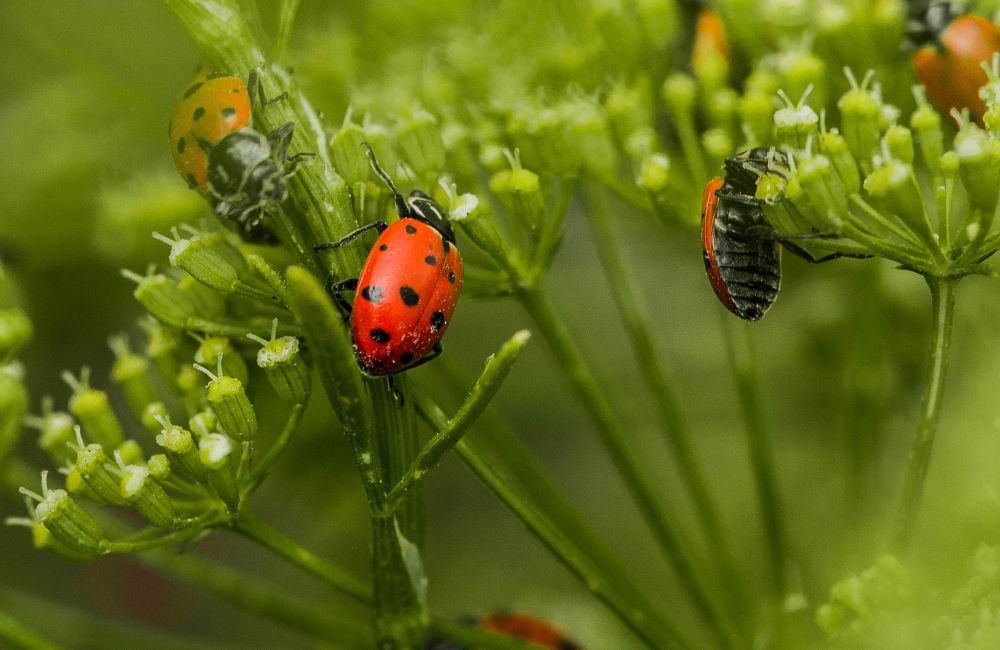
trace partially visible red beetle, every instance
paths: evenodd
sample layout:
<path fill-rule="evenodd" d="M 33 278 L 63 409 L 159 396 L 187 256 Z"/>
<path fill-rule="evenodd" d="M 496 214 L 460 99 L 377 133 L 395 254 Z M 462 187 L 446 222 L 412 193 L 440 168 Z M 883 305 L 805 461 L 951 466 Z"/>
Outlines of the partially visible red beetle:
<path fill-rule="evenodd" d="M 350 310 L 355 357 L 362 371 L 369 376 L 390 375 L 429 361 L 442 352 L 440 341 L 451 321 L 463 282 L 463 266 L 453 231 L 444 209 L 424 192 L 415 189 L 406 198 L 398 191 L 389 177 L 380 167 L 370 145 L 365 145 L 372 167 L 393 193 L 398 220 L 390 225 L 380 221 L 361 227 L 339 241 L 316 246 L 316 251 L 336 248 L 349 243 L 370 230 L 376 230 L 380 235 L 370 252 L 359 277 L 331 284 L 329 288 L 343 308 Z M 348 305 L 338 294 L 343 291 L 355 291 L 354 305 Z"/>
<path fill-rule="evenodd" d="M 982 17 L 965 13 L 952 2 L 934 0 L 925 9 L 912 18 L 908 30 L 909 40 L 918 49 L 912 54 L 911 62 L 919 78 L 926 88 L 929 100 L 940 111 L 946 114 L 954 107 L 959 109 L 968 108 L 974 119 L 980 122 L 986 110 L 985 104 L 978 94 L 979 88 L 987 82 L 987 76 L 981 64 L 990 61 L 994 52 L 1000 51 L 1000 31 L 994 23 Z"/>
<path fill-rule="evenodd" d="M 471 616 L 461 618 L 465 622 L 499 634 L 524 640 L 545 648 L 556 650 L 583 650 L 582 646 L 572 640 L 556 626 L 542 619 L 523 613 L 497 612 L 477 618 Z M 431 638 L 423 645 L 423 650 L 470 650 L 468 647 L 437 638 Z"/>

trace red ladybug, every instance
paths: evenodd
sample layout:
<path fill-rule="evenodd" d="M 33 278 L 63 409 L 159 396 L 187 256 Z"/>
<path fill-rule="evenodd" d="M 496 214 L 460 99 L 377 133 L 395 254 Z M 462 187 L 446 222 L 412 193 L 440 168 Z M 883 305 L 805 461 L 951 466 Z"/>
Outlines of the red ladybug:
<path fill-rule="evenodd" d="M 373 229 L 381 233 L 370 252 L 359 277 L 332 284 L 329 288 L 340 305 L 350 311 L 355 356 L 362 371 L 369 376 L 390 375 L 429 361 L 441 353 L 440 341 L 451 321 L 463 281 L 463 266 L 453 231 L 444 209 L 424 192 L 415 189 L 406 199 L 401 195 L 388 176 L 379 166 L 371 147 L 365 144 L 372 167 L 393 193 L 399 220 L 390 225 L 380 221 L 360 228 L 337 242 L 315 246 L 317 251 L 340 247 Z M 355 291 L 355 300 L 350 307 L 339 295 L 340 291 Z"/>
<path fill-rule="evenodd" d="M 471 617 L 463 617 L 463 621 L 490 631 L 507 636 L 522 639 L 542 647 L 554 650 L 582 650 L 582 646 L 570 639 L 554 625 L 546 621 L 524 613 L 492 613 L 479 618 Z M 436 638 L 430 638 L 425 644 L 422 650 L 471 650 L 466 646 Z"/>
<path fill-rule="evenodd" d="M 940 111 L 946 114 L 954 107 L 959 109 L 968 108 L 975 119 L 980 122 L 987 108 L 977 92 L 987 81 L 987 76 L 981 65 L 982 62 L 989 62 L 994 52 L 1000 51 L 1000 32 L 995 24 L 979 16 L 961 13 L 961 9 L 949 2 L 931 2 L 922 15 L 911 21 L 908 30 L 909 39 L 917 48 L 910 60 L 921 82 L 926 86 L 928 99 Z"/>

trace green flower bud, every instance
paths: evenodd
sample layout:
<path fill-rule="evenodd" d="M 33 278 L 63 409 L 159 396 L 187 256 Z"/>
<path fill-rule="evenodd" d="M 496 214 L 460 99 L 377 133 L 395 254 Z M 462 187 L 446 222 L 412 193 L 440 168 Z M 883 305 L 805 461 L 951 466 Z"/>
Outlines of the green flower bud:
<path fill-rule="evenodd" d="M 158 433 L 162 428 L 159 422 L 159 418 L 169 418 L 169 413 L 166 407 L 162 402 L 156 401 L 148 404 L 141 414 L 140 420 L 143 426 L 149 431 L 154 434 Z"/>
<path fill-rule="evenodd" d="M 913 137 L 911 130 L 901 125 L 892 125 L 887 130 L 884 137 L 887 147 L 893 158 L 912 166 L 914 159 Z"/>
<path fill-rule="evenodd" d="M 851 88 L 839 99 L 837 104 L 841 114 L 841 124 L 844 137 L 851 152 L 864 166 L 878 150 L 880 141 L 880 122 L 882 115 L 880 103 L 868 87 L 874 74 L 870 70 L 859 85 L 849 69 L 845 69 Z"/>
<path fill-rule="evenodd" d="M 755 144 L 760 144 L 770 142 L 773 125 L 774 106 L 771 94 L 753 91 L 749 91 L 740 99 L 739 112 L 741 121 L 748 132 L 747 137 Z"/>
<path fill-rule="evenodd" d="M 140 325 L 145 329 L 147 335 L 146 354 L 153 362 L 160 377 L 168 382 L 175 378 L 178 372 L 179 366 L 177 355 L 179 348 L 179 340 L 175 331 L 167 328 L 154 319 L 148 318 L 140 321 Z"/>
<path fill-rule="evenodd" d="M 192 413 L 199 411 L 204 407 L 204 398 L 202 388 L 202 379 L 198 372 L 191 366 L 184 366 L 178 372 L 176 379 L 176 384 L 180 392 L 187 412 Z"/>
<path fill-rule="evenodd" d="M 123 431 L 117 417 L 109 405 L 107 393 L 89 387 L 89 368 L 83 368 L 79 381 L 68 372 L 64 372 L 62 377 L 74 392 L 69 401 L 69 412 L 80 421 L 89 436 L 99 444 L 110 449 L 117 448 L 124 438 Z"/>
<path fill-rule="evenodd" d="M 154 454 L 149 460 L 146 465 L 152 477 L 157 481 L 163 481 L 167 479 L 171 476 L 171 464 L 167 455 L 163 454 Z"/>
<path fill-rule="evenodd" d="M 177 290 L 189 300 L 198 316 L 210 318 L 222 314 L 226 309 L 225 295 L 199 282 L 189 275 L 186 274 L 177 281 Z"/>
<path fill-rule="evenodd" d="M 153 233 L 154 238 L 171 246 L 169 260 L 172 266 L 184 270 L 196 280 L 211 288 L 224 293 L 232 292 L 236 284 L 240 282 L 240 278 L 248 269 L 248 265 L 237 248 L 231 244 L 223 234 L 218 232 L 208 232 L 202 233 L 191 229 L 189 238 L 181 238 L 176 228 L 172 232 L 174 240 L 157 233 Z"/>
<path fill-rule="evenodd" d="M 710 162 L 710 168 L 716 168 L 720 167 L 725 159 L 732 151 L 734 147 L 733 141 L 729 134 L 724 130 L 719 128 L 710 128 L 703 133 L 701 139 L 702 148 L 705 150 L 706 155 Z"/>
<path fill-rule="evenodd" d="M 563 111 L 553 107 L 524 106 L 511 113 L 508 119 L 507 131 L 515 147 L 519 152 L 526 165 L 541 172 L 557 175 L 570 175 L 575 174 L 580 164 L 579 151 L 570 139 Z"/>
<path fill-rule="evenodd" d="M 59 489 L 49 490 L 47 484 L 47 471 L 42 471 L 42 494 L 38 495 L 22 487 L 19 492 L 39 502 L 34 511 L 33 516 L 36 523 L 43 524 L 53 537 L 76 554 L 87 556 L 100 555 L 104 547 L 105 539 L 98 523 L 88 511 L 74 501 L 65 490 Z"/>
<path fill-rule="evenodd" d="M 226 435 L 218 433 L 213 433 L 203 438 L 199 444 L 201 461 L 206 470 L 209 482 L 220 498 L 229 506 L 230 510 L 235 512 L 238 508 L 239 502 L 239 491 L 235 474 L 235 466 L 239 463 L 233 462 L 233 443 Z"/>
<path fill-rule="evenodd" d="M 961 129 L 955 138 L 953 147 L 960 163 L 960 175 L 971 205 L 991 215 L 997 205 L 998 193 L 997 179 L 1000 175 L 1000 167 L 996 150 L 997 143 L 988 136 L 985 131 L 969 123 Z"/>
<path fill-rule="evenodd" d="M 803 93 L 797 105 L 792 103 L 789 97 L 782 90 L 778 90 L 778 95 L 785 103 L 785 107 L 776 111 L 773 118 L 775 127 L 775 133 L 779 142 L 786 144 L 796 149 L 805 149 L 810 137 L 815 137 L 819 132 L 818 126 L 819 118 L 815 111 L 805 103 L 814 86 L 808 85 Z"/>
<path fill-rule="evenodd" d="M 917 107 L 911 115 L 910 126 L 915 134 L 920 147 L 921 155 L 924 163 L 932 173 L 938 171 L 938 164 L 944 149 L 943 143 L 944 139 L 940 115 L 929 103 L 926 98 L 926 89 L 922 86 L 913 86 L 913 93 L 917 103 Z"/>
<path fill-rule="evenodd" d="M 734 89 L 727 87 L 718 89 L 708 96 L 704 108 L 710 126 L 720 128 L 731 134 L 737 121 L 741 100 L 740 96 Z"/>
<path fill-rule="evenodd" d="M 643 129 L 649 129 L 653 121 L 653 109 L 648 80 L 645 76 L 631 85 L 615 84 L 609 92 L 604 105 L 607 116 L 613 128 L 619 139 L 623 140 L 630 134 Z"/>
<path fill-rule="evenodd" d="M 203 365 L 217 363 L 221 357 L 221 366 L 223 374 L 239 379 L 245 386 L 248 382 L 249 374 L 247 364 L 228 338 L 220 337 L 208 337 L 200 341 L 199 346 L 194 355 L 194 360 L 198 363 Z"/>
<path fill-rule="evenodd" d="M 889 160 L 866 177 L 863 186 L 867 193 L 876 199 L 885 212 L 899 215 L 909 228 L 931 247 L 937 247 L 937 239 L 931 229 L 922 199 L 922 195 L 911 165 L 895 160 Z"/>
<path fill-rule="evenodd" d="M 208 376 L 211 380 L 207 386 L 207 400 L 218 418 L 219 423 L 224 431 L 230 435 L 241 440 L 251 440 L 256 436 L 258 424 L 254 409 L 247 396 L 242 384 L 238 379 L 221 375 L 217 376 L 202 366 L 195 364 L 194 368 Z"/>
<path fill-rule="evenodd" d="M 661 87 L 661 96 L 671 114 L 675 120 L 682 116 L 690 116 L 694 111 L 697 94 L 697 85 L 694 79 L 688 75 L 678 72 L 669 75 Z"/>
<path fill-rule="evenodd" d="M 123 270 L 122 275 L 138 284 L 133 294 L 139 303 L 157 320 L 163 323 L 174 327 L 183 328 L 188 319 L 195 317 L 198 313 L 195 304 L 190 296 L 179 289 L 178 284 L 163 274 L 149 274 L 145 276 L 141 276 L 129 270 Z"/>
<path fill-rule="evenodd" d="M 125 337 L 121 336 L 109 339 L 109 345 L 114 353 L 116 358 L 111 371 L 112 380 L 121 388 L 132 411 L 140 417 L 148 405 L 156 400 L 155 390 L 149 376 L 149 363 L 147 359 L 132 352 Z"/>
<path fill-rule="evenodd" d="M 670 177 L 670 159 L 665 153 L 655 153 L 645 156 L 641 163 L 640 170 L 636 182 L 639 187 L 649 192 L 658 193 L 665 191 Z"/>
<path fill-rule="evenodd" d="M 812 226 L 821 232 L 832 233 L 841 233 L 844 223 L 844 216 L 850 212 L 847 200 L 849 194 L 829 157 L 821 155 L 815 155 L 800 162 L 797 171 L 797 178 L 804 192 L 798 202 L 807 201 L 811 204 Z"/>
<path fill-rule="evenodd" d="M 819 137 L 819 151 L 829 159 L 848 194 L 859 192 L 861 185 L 861 179 L 857 164 L 847 145 L 846 140 L 836 131 L 822 132 Z"/>
<path fill-rule="evenodd" d="M 601 178 L 611 178 L 616 174 L 619 165 L 618 150 L 612 139 L 608 124 L 607 116 L 596 103 L 582 99 L 577 99 L 566 104 L 564 108 L 570 131 L 585 167 Z"/>
<path fill-rule="evenodd" d="M 128 464 L 140 464 L 144 462 L 144 453 L 142 447 L 136 440 L 129 438 L 122 442 L 117 449 L 118 454 L 122 457 L 123 461 Z"/>
<path fill-rule="evenodd" d="M 404 119 L 397 134 L 397 141 L 408 163 L 419 176 L 436 176 L 444 169 L 445 157 L 445 151 L 443 141 L 435 117 L 430 113 L 422 109 L 418 109 Z"/>
<path fill-rule="evenodd" d="M 26 416 L 25 421 L 26 426 L 39 430 L 38 445 L 57 465 L 61 465 L 73 458 L 75 454 L 69 446 L 75 439 L 74 427 L 75 421 L 69 413 L 52 411 L 52 398 L 45 398 L 42 403 L 42 414 L 38 416 Z"/>
<path fill-rule="evenodd" d="M 257 355 L 257 365 L 264 370 L 274 390 L 283 401 L 294 404 L 301 404 L 307 401 L 311 385 L 311 377 L 309 369 L 302 359 L 299 350 L 299 342 L 297 338 L 289 336 L 276 338 L 277 319 L 273 321 L 271 341 L 268 341 L 249 333 L 247 337 L 262 345 Z"/>
<path fill-rule="evenodd" d="M 519 223 L 533 231 L 538 228 L 546 214 L 546 208 L 543 194 L 542 194 L 538 175 L 526 169 L 521 168 L 519 161 L 515 159 L 512 163 L 512 169 L 500 171 L 492 176 L 489 183 L 490 189 L 501 201 Z"/>
<path fill-rule="evenodd" d="M 82 553 L 67 546 L 54 537 L 50 531 L 42 523 L 34 523 L 31 525 L 33 546 L 37 549 L 42 550 L 46 550 L 65 560 L 77 562 L 85 562 L 95 560 L 99 555 L 95 552 L 84 552 Z"/>
<path fill-rule="evenodd" d="M 218 424 L 218 420 L 215 414 L 209 409 L 194 414 L 189 420 L 189 428 L 199 439 L 216 430 Z"/>
<path fill-rule="evenodd" d="M 344 122 L 331 140 L 329 145 L 332 162 L 337 173 L 349 184 L 367 181 L 371 171 L 370 165 L 361 144 L 365 141 L 365 134 L 361 127 L 352 121 L 350 108 L 348 110 Z"/>
<path fill-rule="evenodd" d="M 14 358 L 17 354 L 28 342 L 31 338 L 33 330 L 31 322 L 26 313 L 21 308 L 11 308 L 7 309 L 0 309 L 0 364 L 5 363 Z"/>
<path fill-rule="evenodd" d="M 23 429 L 22 422 L 28 406 L 28 395 L 20 377 L 20 371 L 14 366 L 0 367 L 0 469 L 2 469 L 6 459 L 13 450 L 18 442 Z"/>
<path fill-rule="evenodd" d="M 121 494 L 129 505 L 137 512 L 151 525 L 159 528 L 168 529 L 173 528 L 175 521 L 175 511 L 173 503 L 163 489 L 152 477 L 149 469 L 142 465 L 126 465 L 120 463 L 122 473 L 120 481 Z"/>
<path fill-rule="evenodd" d="M 197 478 L 203 475 L 203 469 L 199 461 L 197 448 L 192 433 L 177 425 L 172 425 L 168 419 L 163 419 L 159 421 L 163 428 L 156 437 L 157 444 L 166 449 L 170 458 L 190 476 Z"/>
<path fill-rule="evenodd" d="M 76 457 L 75 468 L 79 475 L 98 498 L 99 502 L 117 505 L 124 505 L 125 501 L 120 491 L 120 477 L 110 469 L 112 459 L 106 453 L 101 445 L 95 443 L 84 445 L 77 426 L 77 432 L 79 445 Z"/>

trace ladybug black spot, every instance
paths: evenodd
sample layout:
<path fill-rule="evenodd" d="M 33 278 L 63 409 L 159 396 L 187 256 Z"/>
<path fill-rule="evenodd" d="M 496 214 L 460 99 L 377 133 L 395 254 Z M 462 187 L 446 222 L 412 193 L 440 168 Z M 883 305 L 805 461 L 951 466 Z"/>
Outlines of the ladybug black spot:
<path fill-rule="evenodd" d="M 185 99 L 189 97 L 199 90 L 203 84 L 203 82 L 198 82 L 189 87 L 185 92 L 183 96 Z"/>
<path fill-rule="evenodd" d="M 376 304 L 380 303 L 383 297 L 383 293 L 382 289 L 374 285 L 370 285 L 363 287 L 360 294 L 363 299 Z"/>
<path fill-rule="evenodd" d="M 412 225 L 406 224 L 405 229 L 406 233 L 412 235 L 416 233 L 416 228 Z"/>
<path fill-rule="evenodd" d="M 239 87 L 235 87 L 231 89 L 231 93 L 234 94 L 238 94 L 242 92 L 242 89 Z"/>
<path fill-rule="evenodd" d="M 230 119 L 236 116 L 236 109 L 232 107 L 224 107 L 220 112 L 221 116 L 225 119 Z"/>
<path fill-rule="evenodd" d="M 424 260 L 426 264 L 432 266 L 436 265 L 436 257 L 433 255 L 427 255 Z"/>
<path fill-rule="evenodd" d="M 443 245 L 443 251 L 445 255 L 447 255 L 450 249 L 450 244 L 448 240 L 446 239 L 442 239 Z"/>
<path fill-rule="evenodd" d="M 400 296 L 406 306 L 416 306 L 419 301 L 419 297 L 418 293 L 408 286 L 405 285 L 400 288 Z"/>
<path fill-rule="evenodd" d="M 186 141 L 183 137 L 178 140 L 177 145 L 177 152 L 182 154 L 185 151 L 186 147 Z"/>
<path fill-rule="evenodd" d="M 379 250 L 382 251 L 383 251 L 387 250 L 388 246 L 386 244 L 382 244 L 379 246 Z"/>
<path fill-rule="evenodd" d="M 435 311 L 431 316 L 430 320 L 431 326 L 431 331 L 436 332 L 443 328 L 445 324 L 445 317 L 442 311 Z"/>
<path fill-rule="evenodd" d="M 375 342 L 380 344 L 384 344 L 388 342 L 391 337 L 387 332 L 380 328 L 373 328 L 369 334 L 371 339 Z"/>
<path fill-rule="evenodd" d="M 448 274 L 447 278 L 449 282 L 450 283 L 454 284 L 456 280 L 456 276 L 454 272 L 450 271 Z"/>
<path fill-rule="evenodd" d="M 198 121 L 205 113 L 206 111 L 204 107 L 198 106 L 193 113 L 192 118 L 194 121 Z"/>
<path fill-rule="evenodd" d="M 404 365 L 409 364 L 413 359 L 413 355 L 409 352 L 405 352 L 400 358 L 400 362 Z"/>
<path fill-rule="evenodd" d="M 200 137 L 195 139 L 198 145 L 206 154 L 209 153 L 212 147 L 212 143 Z"/>

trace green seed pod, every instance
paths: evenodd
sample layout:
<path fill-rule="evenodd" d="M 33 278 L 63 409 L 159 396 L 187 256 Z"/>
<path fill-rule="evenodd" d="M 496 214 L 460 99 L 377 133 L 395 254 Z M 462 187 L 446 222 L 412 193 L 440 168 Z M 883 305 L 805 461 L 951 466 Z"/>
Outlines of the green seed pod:
<path fill-rule="evenodd" d="M 924 163 L 933 174 L 937 172 L 940 158 L 944 150 L 944 136 L 942 131 L 940 114 L 930 105 L 926 98 L 926 89 L 922 86 L 914 86 L 913 93 L 917 103 L 917 107 L 911 115 L 910 126 L 914 133 L 919 144 L 922 158 Z"/>
<path fill-rule="evenodd" d="M 248 398 L 241 382 L 235 377 L 217 376 L 202 366 L 195 364 L 195 368 L 208 376 L 211 380 L 207 386 L 207 401 L 214 411 L 223 430 L 230 435 L 241 440 L 251 440 L 257 435 L 257 419 L 253 407 Z"/>
<path fill-rule="evenodd" d="M 516 167 L 498 172 L 491 177 L 489 185 L 491 190 L 507 208 L 513 217 L 531 230 L 537 229 L 546 215 L 545 201 L 541 189 L 538 175 L 526 169 Z"/>
<path fill-rule="evenodd" d="M 42 471 L 42 494 L 38 495 L 21 487 L 21 493 L 39 502 L 34 511 L 33 515 L 35 522 L 43 524 L 52 536 L 75 553 L 85 555 L 99 555 L 104 548 L 105 538 L 98 523 L 90 513 L 72 499 L 66 491 L 61 489 L 49 490 L 47 486 L 47 471 Z"/>
<path fill-rule="evenodd" d="M 108 342 L 116 358 L 111 370 L 111 378 L 122 390 L 133 413 L 140 417 L 148 405 L 156 400 L 155 390 L 149 375 L 149 361 L 144 357 L 131 352 L 125 337 L 114 337 Z"/>
<path fill-rule="evenodd" d="M 50 531 L 42 523 L 36 523 L 31 526 L 33 546 L 37 549 L 48 551 L 65 560 L 77 562 L 87 562 L 99 558 L 98 552 L 84 552 L 82 553 L 67 546 L 54 537 Z"/>
<path fill-rule="evenodd" d="M 800 162 L 797 171 L 797 178 L 803 190 L 803 198 L 811 204 L 810 212 L 815 220 L 810 225 L 822 232 L 840 233 L 843 228 L 845 215 L 849 213 L 847 199 L 849 194 L 842 181 L 831 159 L 821 155 L 815 155 Z"/>
<path fill-rule="evenodd" d="M 69 412 L 78 419 L 89 436 L 99 444 L 109 449 L 117 448 L 124 438 L 123 431 L 117 417 L 109 405 L 107 393 L 89 387 L 89 368 L 83 368 L 79 381 L 66 371 L 62 376 L 64 380 L 74 390 L 69 402 Z"/>
<path fill-rule="evenodd" d="M 80 476 L 98 497 L 101 503 L 107 503 L 115 505 L 125 505 L 125 500 L 120 491 L 120 477 L 110 469 L 112 460 L 105 452 L 101 445 L 94 443 L 79 448 L 76 458 L 75 467 Z"/>
<path fill-rule="evenodd" d="M 140 420 L 143 426 L 149 431 L 154 434 L 159 433 L 162 428 L 158 419 L 169 417 L 169 413 L 165 406 L 162 402 L 157 401 L 149 403 L 143 411 Z"/>
<path fill-rule="evenodd" d="M 28 397 L 27 392 L 19 376 L 19 371 L 12 372 L 10 366 L 0 369 L 0 469 L 4 464 L 6 459 L 16 446 L 23 430 L 22 422 L 28 406 Z"/>
<path fill-rule="evenodd" d="M 248 382 L 249 375 L 246 362 L 232 344 L 230 339 L 222 337 L 207 337 L 201 341 L 199 346 L 195 353 L 194 358 L 197 363 L 204 365 L 216 364 L 221 357 L 221 372 L 227 376 L 238 378 L 245 386 Z"/>
<path fill-rule="evenodd" d="M 733 89 L 727 86 L 716 90 L 707 98 L 704 108 L 709 126 L 723 129 L 726 133 L 733 135 L 737 121 L 741 99 L 739 94 Z"/>
<path fill-rule="evenodd" d="M 960 177 L 968 195 L 970 204 L 986 213 L 992 214 L 997 204 L 998 194 L 997 178 L 1000 177 L 1000 167 L 996 150 L 996 141 L 992 140 L 983 130 L 970 124 L 964 126 L 955 137 L 953 146 L 960 165 Z"/>
<path fill-rule="evenodd" d="M 51 410 L 52 406 L 51 399 L 46 398 L 43 402 L 42 415 L 38 417 L 29 416 L 24 420 L 29 427 L 39 429 L 38 446 L 45 451 L 55 464 L 62 465 L 73 458 L 75 454 L 68 444 L 74 441 L 75 437 L 74 428 L 75 422 L 71 415 L 65 412 L 55 412 Z"/>
<path fill-rule="evenodd" d="M 618 150 L 613 141 L 606 114 L 599 105 L 591 101 L 580 99 L 566 103 L 564 109 L 570 133 L 580 154 L 582 164 L 599 178 L 611 178 L 616 174 L 619 166 Z"/>
<path fill-rule="evenodd" d="M 562 108 L 533 105 L 520 107 L 509 115 L 507 127 L 508 134 L 525 165 L 542 173 L 562 176 L 575 174 L 581 164 L 579 151 L 570 137 L 566 117 Z"/>
<path fill-rule="evenodd" d="M 287 336 L 275 339 L 277 319 L 275 319 L 272 329 L 272 339 L 268 341 L 251 334 L 246 335 L 262 346 L 257 355 L 257 365 L 264 370 L 274 390 L 283 401 L 294 404 L 301 404 L 306 402 L 310 391 L 311 377 L 309 369 L 302 359 L 299 350 L 298 338 Z"/>
<path fill-rule="evenodd" d="M 127 503 L 151 525 L 163 529 L 170 529 L 174 526 L 175 518 L 175 511 L 173 503 L 163 489 L 152 477 L 149 468 L 140 465 L 123 466 L 120 482 L 121 493 Z"/>
<path fill-rule="evenodd" d="M 364 182 L 368 180 L 371 170 L 368 159 L 362 147 L 366 137 L 362 128 L 351 120 L 351 114 L 350 109 L 343 124 L 330 141 L 330 154 L 335 169 L 340 176 L 349 184 Z"/>
<path fill-rule="evenodd" d="M 682 116 L 688 120 L 693 113 L 697 94 L 697 84 L 691 76 L 679 72 L 675 72 L 666 78 L 661 88 L 661 96 L 671 114 L 675 120 Z"/>
<path fill-rule="evenodd" d="M 218 433 L 206 435 L 199 443 L 201 464 L 205 467 L 208 480 L 218 495 L 229 507 L 232 512 L 238 510 L 239 500 L 239 491 L 235 474 L 235 467 L 237 463 L 233 462 L 233 443 L 226 435 Z"/>
<path fill-rule="evenodd" d="M 751 144 L 758 144 L 770 142 L 773 125 L 774 106 L 771 94 L 757 91 L 747 91 L 739 101 L 739 112 L 741 121 L 748 132 L 747 137 L 751 140 Z"/>
<path fill-rule="evenodd" d="M 204 410 L 193 415 L 189 420 L 189 428 L 199 439 L 216 430 L 218 424 L 218 420 L 215 414 L 210 410 Z"/>
<path fill-rule="evenodd" d="M 153 237 L 171 246 L 169 261 L 173 267 L 182 269 L 199 282 L 222 293 L 230 293 L 249 267 L 237 248 L 231 244 L 223 234 L 218 232 L 200 233 L 192 230 L 190 238 L 181 238 L 176 228 L 172 232 L 174 239 L 153 232 Z"/>
<path fill-rule="evenodd" d="M 653 121 L 653 108 L 648 79 L 644 77 L 631 85 L 617 84 L 610 90 L 604 104 L 605 111 L 614 131 L 622 141 L 630 134 L 643 129 L 649 129 Z"/>
<path fill-rule="evenodd" d="M 882 117 L 881 107 L 878 100 L 868 88 L 872 75 L 870 71 L 859 85 L 848 70 L 851 87 L 837 102 L 841 115 L 841 124 L 844 137 L 852 154 L 864 167 L 878 150 L 880 139 L 880 121 Z"/>
<path fill-rule="evenodd" d="M 179 367 L 177 355 L 179 348 L 179 340 L 175 331 L 167 328 L 154 319 L 145 319 L 139 322 L 147 332 L 146 354 L 153 362 L 160 377 L 166 381 L 170 381 L 177 375 Z"/>
<path fill-rule="evenodd" d="M 887 129 L 884 138 L 887 146 L 893 158 L 907 164 L 912 165 L 914 160 L 914 155 L 913 136 L 911 130 L 903 126 L 894 124 Z"/>
<path fill-rule="evenodd" d="M 123 441 L 116 451 L 122 458 L 125 463 L 130 464 L 140 464 L 144 462 L 144 453 L 142 447 L 136 440 L 130 438 Z"/>
<path fill-rule="evenodd" d="M 164 454 L 153 454 L 146 465 L 152 477 L 157 481 L 161 481 L 165 480 L 171 476 L 171 465 L 168 457 Z"/>
<path fill-rule="evenodd" d="M 407 162 L 419 176 L 436 176 L 444 169 L 445 153 L 443 141 L 435 117 L 425 110 L 417 109 L 403 120 L 397 134 L 397 141 L 406 158 Z"/>
<path fill-rule="evenodd" d="M 665 153 L 654 153 L 644 157 L 640 166 L 640 170 L 636 182 L 639 187 L 649 192 L 656 193 L 660 193 L 666 190 L 670 176 L 670 159 Z"/>
<path fill-rule="evenodd" d="M 31 322 L 26 313 L 21 308 L 0 309 L 0 364 L 6 363 L 15 357 L 20 350 L 26 345 L 31 338 L 33 330 Z"/>
<path fill-rule="evenodd" d="M 775 112 L 773 118 L 776 136 L 779 142 L 790 146 L 796 149 L 805 149 L 808 141 L 819 134 L 819 117 L 813 109 L 805 103 L 813 88 L 810 84 L 804 91 L 798 104 L 794 105 L 786 94 L 782 90 L 777 92 L 787 106 Z"/>
<path fill-rule="evenodd" d="M 830 160 L 846 191 L 850 194 L 858 192 L 861 187 L 861 179 L 857 164 L 847 145 L 846 140 L 836 131 L 822 132 L 818 138 L 819 146 L 819 151 Z"/>
<path fill-rule="evenodd" d="M 190 296 L 178 288 L 178 284 L 163 274 L 150 274 L 146 276 L 141 276 L 130 271 L 123 270 L 122 275 L 138 284 L 133 294 L 136 299 L 154 318 L 162 323 L 175 327 L 182 328 L 190 318 L 197 316 L 198 311 L 194 302 Z"/>
<path fill-rule="evenodd" d="M 198 372 L 191 366 L 184 366 L 179 370 L 175 381 L 177 386 L 181 393 L 185 408 L 188 413 L 194 413 L 204 408 L 204 397 L 202 389 L 202 379 Z"/>
<path fill-rule="evenodd" d="M 173 424 L 165 419 L 160 422 L 163 427 L 160 434 L 156 436 L 156 442 L 167 451 L 173 462 L 191 477 L 198 478 L 203 475 L 203 469 L 198 457 L 198 451 L 192 433 L 181 427 Z"/>
<path fill-rule="evenodd" d="M 198 317 L 206 317 L 210 318 L 222 314 L 226 309 L 225 295 L 199 282 L 189 275 L 185 274 L 176 283 L 178 291 L 188 299 Z"/>
<path fill-rule="evenodd" d="M 925 210 L 920 189 L 911 166 L 900 161 L 890 160 L 874 171 L 865 179 L 863 186 L 866 192 L 876 199 L 886 213 L 893 213 L 899 215 L 909 228 L 931 247 L 937 247 L 937 240 L 930 227 Z"/>

